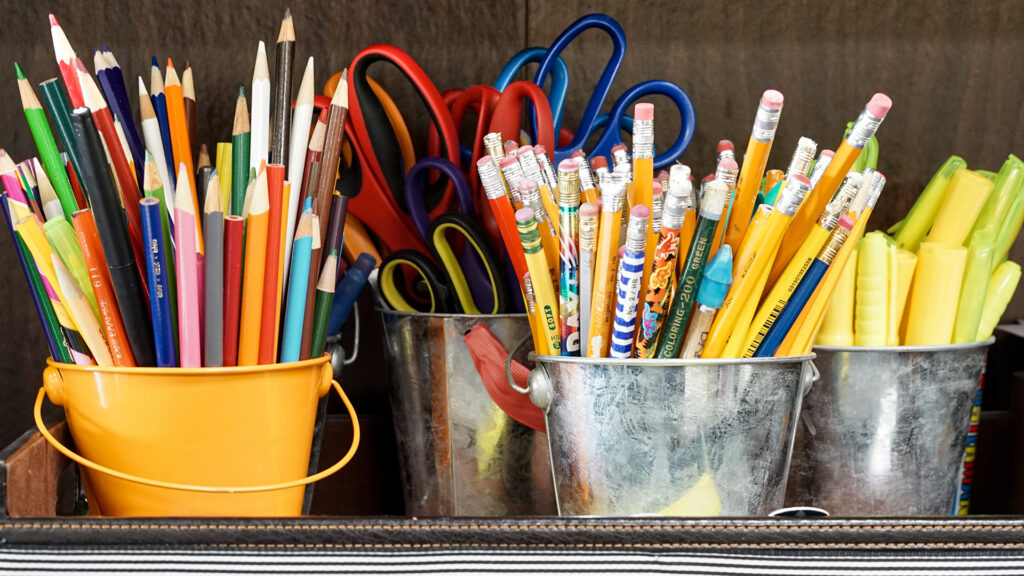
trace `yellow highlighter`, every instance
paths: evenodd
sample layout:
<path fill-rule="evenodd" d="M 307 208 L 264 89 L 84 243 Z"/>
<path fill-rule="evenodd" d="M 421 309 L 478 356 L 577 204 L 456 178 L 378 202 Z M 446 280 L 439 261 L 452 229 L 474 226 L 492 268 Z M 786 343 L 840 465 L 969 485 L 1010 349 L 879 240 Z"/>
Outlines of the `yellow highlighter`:
<path fill-rule="evenodd" d="M 752 357 L 779 315 L 786 305 L 812 263 L 861 188 L 863 179 L 860 173 L 850 172 L 833 199 L 826 205 L 817 222 L 795 255 L 772 285 L 771 275 L 766 280 L 767 284 L 772 286 L 768 296 L 763 299 L 743 337 L 744 357 Z M 770 271 L 777 270 L 779 266 L 769 266 Z"/>
<path fill-rule="evenodd" d="M 994 254 L 995 235 L 990 230 L 982 229 L 973 233 L 968 250 L 967 262 L 957 312 L 953 343 L 966 343 L 975 341 L 985 301 L 992 268 L 992 261 Z"/>
<path fill-rule="evenodd" d="M 1021 276 L 1021 266 L 1011 261 L 1005 261 L 997 267 L 990 278 L 981 319 L 978 330 L 976 341 L 988 339 L 992 334 L 995 328 L 1013 295 Z"/>
<path fill-rule="evenodd" d="M 918 251 L 918 262 L 910 297 L 905 340 L 904 345 L 944 345 L 952 342 L 956 313 L 967 255 L 967 249 L 962 247 L 923 242 Z"/>
<path fill-rule="evenodd" d="M 886 309 L 886 346 L 898 346 L 900 339 L 899 332 L 900 318 L 898 314 L 898 282 L 899 274 L 898 249 L 894 242 L 887 242 L 888 256 L 887 260 L 888 268 L 888 279 Z"/>
<path fill-rule="evenodd" d="M 858 253 L 855 248 L 849 260 L 838 277 L 837 282 L 827 305 L 820 329 L 815 340 L 815 344 L 827 346 L 854 346 L 854 314 L 856 274 Z"/>
<path fill-rule="evenodd" d="M 557 301 L 548 271 L 533 210 L 525 207 L 516 212 L 516 221 L 534 291 L 535 304 L 546 344 L 545 355 L 559 355 L 561 348 L 561 334 Z"/>
<path fill-rule="evenodd" d="M 964 245 L 969 233 L 993 189 L 993 181 L 973 171 L 962 169 L 953 175 L 945 196 L 926 241 L 950 245 Z"/>
<path fill-rule="evenodd" d="M 905 337 L 907 304 L 915 273 L 918 259 L 916 254 L 898 247 L 897 252 L 898 267 L 897 284 L 897 317 L 901 320 L 898 329 L 898 334 L 899 342 L 903 342 Z"/>
<path fill-rule="evenodd" d="M 807 177 L 802 175 L 794 175 L 788 179 L 784 190 L 774 209 L 764 203 L 761 209 L 772 210 L 764 224 L 763 241 L 756 244 L 747 240 L 755 233 L 748 228 L 747 236 L 741 244 L 738 259 L 734 264 L 734 280 L 724 303 L 712 326 L 702 357 L 707 358 L 719 358 L 741 314 L 743 306 L 749 298 L 759 298 L 760 294 L 755 294 L 756 287 L 766 267 L 770 267 L 777 250 L 789 224 L 810 187 L 810 183 Z"/>
<path fill-rule="evenodd" d="M 865 235 L 859 244 L 858 251 L 855 300 L 855 346 L 885 346 L 887 335 L 887 314 L 889 265 L 888 260 L 888 249 L 885 237 L 881 232 L 876 231 Z"/>
<path fill-rule="evenodd" d="M 916 252 L 921 242 L 932 225 L 943 202 L 953 175 L 958 171 L 966 168 L 967 164 L 962 158 L 955 156 L 950 156 L 934 175 L 917 199 L 896 233 L 895 237 L 898 247 Z"/>

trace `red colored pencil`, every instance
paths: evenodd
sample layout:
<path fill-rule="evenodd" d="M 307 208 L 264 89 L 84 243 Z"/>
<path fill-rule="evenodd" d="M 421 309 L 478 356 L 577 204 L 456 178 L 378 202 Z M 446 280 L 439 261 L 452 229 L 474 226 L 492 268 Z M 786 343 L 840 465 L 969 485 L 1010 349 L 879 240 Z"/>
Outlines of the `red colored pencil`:
<path fill-rule="evenodd" d="M 83 95 L 75 64 L 77 57 L 56 17 L 51 13 L 49 19 L 55 54 L 58 65 L 72 108 L 77 108 L 85 106 Z"/>
<path fill-rule="evenodd" d="M 77 175 L 74 171 L 71 162 L 65 164 L 70 184 L 76 200 L 79 206 L 88 206 Z"/>
<path fill-rule="evenodd" d="M 278 322 L 280 307 L 280 263 L 282 256 L 282 225 L 284 166 L 280 164 L 268 164 L 267 168 L 268 192 L 270 205 L 263 290 L 258 364 L 274 364 L 277 358 Z"/>
<path fill-rule="evenodd" d="M 223 360 L 224 366 L 236 366 L 238 353 L 238 337 L 241 297 L 244 219 L 240 216 L 231 215 L 225 217 L 224 228 L 224 315 L 223 338 L 224 347 Z"/>

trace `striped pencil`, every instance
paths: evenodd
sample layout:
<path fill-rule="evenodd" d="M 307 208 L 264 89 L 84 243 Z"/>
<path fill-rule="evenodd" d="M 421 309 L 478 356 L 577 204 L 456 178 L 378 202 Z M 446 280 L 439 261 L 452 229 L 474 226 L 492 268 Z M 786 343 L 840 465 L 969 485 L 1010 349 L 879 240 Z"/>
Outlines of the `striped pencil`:
<path fill-rule="evenodd" d="M 620 260 L 620 268 L 618 278 L 617 301 L 610 348 L 610 357 L 615 358 L 627 359 L 632 356 L 634 331 L 641 288 L 640 284 L 645 261 L 645 252 L 647 240 L 650 211 L 646 205 L 638 204 L 631 209 L 624 252 Z"/>

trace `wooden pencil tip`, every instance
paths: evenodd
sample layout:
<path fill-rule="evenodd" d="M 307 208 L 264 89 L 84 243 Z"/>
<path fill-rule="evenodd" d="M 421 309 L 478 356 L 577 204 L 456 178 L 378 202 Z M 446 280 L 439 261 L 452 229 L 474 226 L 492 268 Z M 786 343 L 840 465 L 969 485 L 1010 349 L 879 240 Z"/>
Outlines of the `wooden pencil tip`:
<path fill-rule="evenodd" d="M 348 109 L 347 69 L 344 69 L 334 93 L 331 103 L 332 106 L 336 105 Z"/>
<path fill-rule="evenodd" d="M 174 66 L 171 58 L 168 58 L 167 61 L 167 68 L 173 70 L 174 68 Z"/>
<path fill-rule="evenodd" d="M 159 169 L 150 152 L 147 149 L 147 154 L 145 162 L 144 182 L 143 186 L 145 191 L 150 192 L 162 188 L 163 186 L 162 180 L 159 171 Z"/>
<path fill-rule="evenodd" d="M 222 213 L 219 175 L 215 168 L 211 173 L 206 190 L 205 197 L 204 214 Z"/>
<path fill-rule="evenodd" d="M 194 215 L 196 207 L 193 206 L 191 188 L 189 182 L 189 176 L 188 169 L 183 161 L 179 166 L 175 194 L 175 208 Z"/>
<path fill-rule="evenodd" d="M 22 80 L 26 79 L 26 77 L 19 63 L 15 61 L 14 65 L 16 73 L 16 76 L 18 80 Z"/>
<path fill-rule="evenodd" d="M 244 85 L 240 84 L 239 86 L 237 99 L 245 99 L 246 95 Z"/>
<path fill-rule="evenodd" d="M 281 25 L 277 42 L 279 44 L 283 42 L 294 42 L 295 40 L 294 24 L 291 16 L 290 9 L 286 9 L 286 13 Z"/>

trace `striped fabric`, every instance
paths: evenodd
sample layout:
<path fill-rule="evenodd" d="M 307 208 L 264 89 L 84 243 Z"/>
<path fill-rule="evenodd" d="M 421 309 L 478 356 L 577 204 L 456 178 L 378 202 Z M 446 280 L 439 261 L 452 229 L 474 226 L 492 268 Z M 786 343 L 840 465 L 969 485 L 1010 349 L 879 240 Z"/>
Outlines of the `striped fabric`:
<path fill-rule="evenodd" d="M 738 548 L 727 552 L 693 552 L 651 549 L 635 552 L 524 550 L 514 551 L 490 550 L 392 551 L 352 551 L 340 543 L 335 546 L 319 545 L 312 548 L 274 547 L 255 549 L 221 549 L 163 550 L 64 548 L 33 549 L 25 548 L 0 550 L 0 574 L 51 574 L 72 573 L 105 574 L 321 574 L 486 575 L 569 574 L 585 576 L 619 574 L 639 575 L 694 574 L 790 575 L 809 576 L 868 575 L 872 576 L 963 575 L 1001 575 L 1024 574 L 1024 558 L 1019 550 L 933 551 L 909 549 L 899 550 L 855 550 L 775 549 L 771 551 Z"/>
<path fill-rule="evenodd" d="M 632 252 L 627 250 L 624 254 L 620 264 L 618 280 L 616 309 L 609 355 L 613 358 L 630 358 L 632 354 L 633 338 L 639 299 L 640 284 L 645 261 L 645 252 Z"/>

